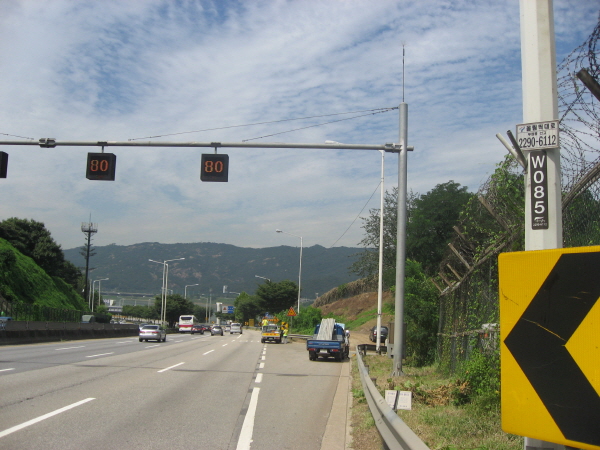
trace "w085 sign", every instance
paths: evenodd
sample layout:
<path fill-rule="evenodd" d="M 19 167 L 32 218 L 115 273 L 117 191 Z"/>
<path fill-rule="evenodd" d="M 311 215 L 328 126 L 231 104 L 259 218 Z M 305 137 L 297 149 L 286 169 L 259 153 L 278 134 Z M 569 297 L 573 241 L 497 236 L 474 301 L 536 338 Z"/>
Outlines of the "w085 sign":
<path fill-rule="evenodd" d="M 548 196 L 547 173 L 547 155 L 545 150 L 531 151 L 529 155 L 529 161 L 528 165 L 530 174 L 531 214 L 532 221 L 531 228 L 534 230 L 545 229 L 549 229 L 548 208 Z"/>

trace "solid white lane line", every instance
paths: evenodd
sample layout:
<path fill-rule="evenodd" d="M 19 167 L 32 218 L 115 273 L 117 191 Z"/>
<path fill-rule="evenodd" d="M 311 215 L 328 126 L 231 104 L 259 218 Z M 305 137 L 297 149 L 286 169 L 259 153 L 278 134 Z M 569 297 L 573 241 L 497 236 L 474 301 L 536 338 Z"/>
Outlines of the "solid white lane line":
<path fill-rule="evenodd" d="M 59 414 L 73 408 L 81 405 L 95 399 L 96 398 L 87 398 L 87 399 L 77 402 L 67 406 L 46 414 L 39 417 L 15 426 L 4 431 L 0 432 L 0 438 L 39 422 Z"/>
<path fill-rule="evenodd" d="M 84 346 L 77 346 L 73 347 L 61 348 L 57 348 L 54 350 L 64 350 L 71 349 L 84 348 Z"/>
<path fill-rule="evenodd" d="M 160 373 L 164 372 L 181 365 L 185 363 L 183 362 L 176 364 L 172 366 L 166 368 L 158 371 L 158 373 Z"/>
<path fill-rule="evenodd" d="M 260 388 L 254 386 L 251 396 L 250 402 L 242 427 L 240 435 L 237 446 L 236 450 L 249 450 L 252 439 L 253 430 L 256 411 L 258 399 Z"/>
<path fill-rule="evenodd" d="M 106 353 L 93 355 L 86 356 L 86 358 L 89 358 L 101 356 L 110 355 L 114 353 L 115 352 L 108 352 L 110 353 Z"/>
<path fill-rule="evenodd" d="M 263 374 L 262 373 L 258 373 L 255 380 L 255 383 L 261 383 L 262 381 Z"/>
<path fill-rule="evenodd" d="M 209 351 L 208 351 L 202 354 L 205 355 L 206 355 L 214 351 L 214 349 Z"/>

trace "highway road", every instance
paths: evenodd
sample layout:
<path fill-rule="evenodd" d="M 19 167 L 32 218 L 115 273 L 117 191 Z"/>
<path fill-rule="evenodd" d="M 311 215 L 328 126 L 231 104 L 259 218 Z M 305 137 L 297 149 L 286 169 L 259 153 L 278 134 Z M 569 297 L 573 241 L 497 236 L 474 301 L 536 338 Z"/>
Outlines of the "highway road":
<path fill-rule="evenodd" d="M 309 361 L 303 342 L 288 344 L 261 344 L 258 331 L 245 330 L 243 335 L 168 335 L 166 343 L 138 342 L 137 338 L 106 339 L 0 347 L 0 449 L 83 449 L 100 448 L 147 449 L 162 448 L 251 449 L 321 449 L 328 421 L 339 419 L 345 424 L 346 408 L 331 409 L 342 370 L 349 362 Z M 326 440 L 337 439 L 329 426 Z M 340 442 L 346 435 L 338 431 Z"/>

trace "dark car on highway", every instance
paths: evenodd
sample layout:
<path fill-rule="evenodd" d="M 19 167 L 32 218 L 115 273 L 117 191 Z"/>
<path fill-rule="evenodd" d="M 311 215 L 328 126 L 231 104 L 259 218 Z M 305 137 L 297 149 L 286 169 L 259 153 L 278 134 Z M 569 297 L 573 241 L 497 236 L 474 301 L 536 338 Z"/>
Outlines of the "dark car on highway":
<path fill-rule="evenodd" d="M 203 324 L 194 324 L 191 329 L 191 334 L 193 334 L 197 333 L 204 334 L 205 331 L 209 331 L 210 329 L 211 328 Z"/>
<path fill-rule="evenodd" d="M 384 342 L 387 338 L 388 334 L 388 328 L 385 326 L 381 326 L 380 329 L 381 333 L 380 342 Z M 369 334 L 369 338 L 372 342 L 376 342 L 376 326 L 373 326 Z"/>

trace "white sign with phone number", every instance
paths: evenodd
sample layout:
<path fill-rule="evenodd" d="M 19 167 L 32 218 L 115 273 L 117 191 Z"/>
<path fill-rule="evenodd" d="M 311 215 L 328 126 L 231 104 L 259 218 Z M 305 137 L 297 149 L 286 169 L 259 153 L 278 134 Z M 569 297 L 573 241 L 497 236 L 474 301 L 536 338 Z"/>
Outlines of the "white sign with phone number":
<path fill-rule="evenodd" d="M 550 149 L 559 147 L 559 120 L 554 120 L 554 121 L 520 124 L 516 126 L 516 140 L 521 150 L 539 150 Z"/>

